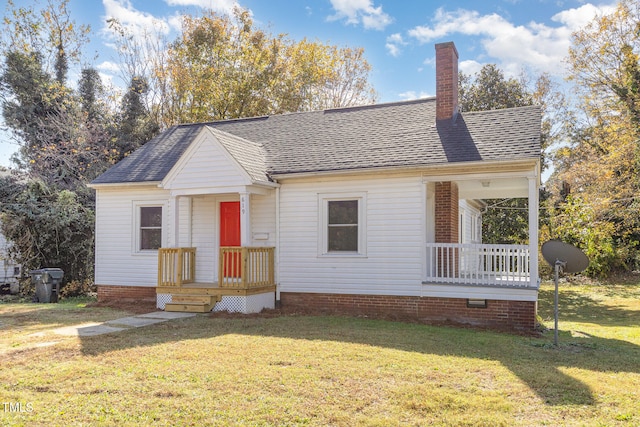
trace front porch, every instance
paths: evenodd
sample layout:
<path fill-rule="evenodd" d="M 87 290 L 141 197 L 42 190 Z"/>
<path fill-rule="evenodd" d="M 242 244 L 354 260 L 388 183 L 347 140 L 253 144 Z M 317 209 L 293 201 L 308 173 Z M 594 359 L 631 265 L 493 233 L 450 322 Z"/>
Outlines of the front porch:
<path fill-rule="evenodd" d="M 220 247 L 218 261 L 218 280 L 214 282 L 196 282 L 196 247 L 181 248 L 159 248 L 158 253 L 158 281 L 156 289 L 158 308 L 168 311 L 194 312 L 224 311 L 250 313 L 258 312 L 265 308 L 273 308 L 275 304 L 275 249 L 271 247 Z"/>

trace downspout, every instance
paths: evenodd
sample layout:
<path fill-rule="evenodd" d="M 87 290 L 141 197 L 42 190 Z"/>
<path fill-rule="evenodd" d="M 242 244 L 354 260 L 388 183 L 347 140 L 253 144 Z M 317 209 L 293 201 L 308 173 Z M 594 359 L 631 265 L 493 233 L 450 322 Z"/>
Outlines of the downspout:
<path fill-rule="evenodd" d="M 280 288 L 279 284 L 280 268 L 279 258 L 280 244 L 280 187 L 278 186 L 275 190 L 276 191 L 275 195 L 276 199 L 275 201 L 276 205 L 275 207 L 276 209 L 275 215 L 276 215 L 275 241 L 276 245 L 275 252 L 275 269 L 276 295 L 276 303 L 278 307 L 280 299 Z"/>

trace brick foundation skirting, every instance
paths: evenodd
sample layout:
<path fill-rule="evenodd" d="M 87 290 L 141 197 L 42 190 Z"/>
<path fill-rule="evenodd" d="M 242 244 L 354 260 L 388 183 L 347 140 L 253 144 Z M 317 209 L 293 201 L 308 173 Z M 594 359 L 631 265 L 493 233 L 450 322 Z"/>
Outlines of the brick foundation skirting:
<path fill-rule="evenodd" d="M 97 285 L 97 296 L 99 302 L 114 301 L 156 301 L 156 287 L 150 287 L 128 286 L 108 285 Z"/>
<path fill-rule="evenodd" d="M 412 319 L 427 323 L 446 323 L 461 324 L 498 329 L 504 329 L 516 331 L 534 331 L 536 327 L 536 302 L 524 301 L 487 300 L 487 308 L 473 308 L 467 307 L 467 300 L 455 298 L 416 297 L 372 295 L 303 293 L 280 292 L 282 308 L 292 309 L 311 310 L 335 314 L 364 315 L 375 317 L 402 319 Z"/>

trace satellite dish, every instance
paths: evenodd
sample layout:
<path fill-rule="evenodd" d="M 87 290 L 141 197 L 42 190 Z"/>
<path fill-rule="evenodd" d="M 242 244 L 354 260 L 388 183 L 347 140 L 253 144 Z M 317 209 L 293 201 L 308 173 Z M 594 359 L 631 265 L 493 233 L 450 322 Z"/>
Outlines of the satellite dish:
<path fill-rule="evenodd" d="M 550 240 L 543 244 L 541 250 L 544 258 L 554 269 L 555 288 L 554 307 L 555 326 L 554 335 L 554 344 L 558 346 L 558 301 L 559 297 L 558 288 L 559 274 L 561 270 L 567 273 L 577 273 L 586 269 L 589 264 L 589 259 L 581 250 L 571 245 L 558 240 Z"/>
<path fill-rule="evenodd" d="M 581 250 L 571 245 L 558 240 L 551 240 L 544 243 L 541 250 L 544 258 L 553 268 L 558 260 L 565 264 L 562 267 L 563 272 L 568 273 L 577 273 L 586 269 L 589 264 L 589 259 Z"/>

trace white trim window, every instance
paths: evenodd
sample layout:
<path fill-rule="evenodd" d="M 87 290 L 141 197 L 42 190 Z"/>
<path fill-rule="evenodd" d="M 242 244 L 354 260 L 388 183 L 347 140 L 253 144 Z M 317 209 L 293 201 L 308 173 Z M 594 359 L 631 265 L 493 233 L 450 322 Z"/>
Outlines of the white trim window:
<path fill-rule="evenodd" d="M 321 255 L 336 255 L 340 256 L 349 255 L 366 256 L 366 228 L 365 224 L 366 198 L 364 193 L 350 195 L 336 195 L 326 194 L 320 195 L 320 210 L 321 214 L 319 247 Z"/>
<path fill-rule="evenodd" d="M 142 206 L 138 206 L 136 211 L 137 227 L 137 238 L 136 251 L 154 251 L 162 247 L 162 241 L 163 208 L 162 205 L 146 205 Z"/>

